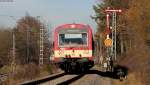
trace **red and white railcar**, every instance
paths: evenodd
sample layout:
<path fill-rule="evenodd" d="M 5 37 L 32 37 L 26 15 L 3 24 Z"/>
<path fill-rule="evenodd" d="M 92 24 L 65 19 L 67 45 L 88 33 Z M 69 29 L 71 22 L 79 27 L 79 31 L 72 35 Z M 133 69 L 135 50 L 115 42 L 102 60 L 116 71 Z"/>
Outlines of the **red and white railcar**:
<path fill-rule="evenodd" d="M 54 32 L 54 61 L 58 63 L 61 69 L 65 70 L 67 72 L 75 71 L 83 69 L 92 67 L 93 65 L 93 46 L 92 31 L 91 27 L 89 25 L 77 24 L 64 24 L 66 25 L 62 25 L 56 28 Z"/>

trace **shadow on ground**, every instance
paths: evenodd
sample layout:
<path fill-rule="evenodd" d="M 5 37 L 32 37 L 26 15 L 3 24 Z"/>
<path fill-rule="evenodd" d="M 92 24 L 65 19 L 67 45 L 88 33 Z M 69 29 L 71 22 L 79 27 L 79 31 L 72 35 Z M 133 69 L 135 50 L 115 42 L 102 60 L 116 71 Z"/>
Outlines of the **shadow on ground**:
<path fill-rule="evenodd" d="M 121 78 L 119 77 L 124 78 L 128 75 L 128 69 L 126 67 L 120 66 L 119 65 L 114 67 L 114 71 L 112 72 L 104 72 L 96 70 L 89 70 L 85 72 L 81 73 L 76 73 L 79 75 L 69 80 L 59 83 L 58 85 L 68 85 L 78 80 L 84 76 L 84 75 L 89 74 L 96 74 L 102 77 L 106 77 L 114 79 L 119 79 Z"/>
<path fill-rule="evenodd" d="M 114 67 L 114 71 L 112 72 L 107 71 L 105 72 L 100 71 L 96 70 L 90 70 L 85 73 L 87 74 L 96 74 L 102 77 L 108 77 L 114 79 L 120 79 L 120 77 L 125 78 L 128 74 L 128 69 L 126 67 L 120 66 L 119 65 Z"/>
<path fill-rule="evenodd" d="M 126 77 L 128 74 L 128 68 L 123 66 L 118 65 L 113 68 L 114 69 L 111 73 L 110 71 L 103 72 L 105 71 L 92 70 L 94 69 L 87 70 L 83 72 L 77 72 L 67 73 L 70 74 L 77 74 L 78 75 L 83 74 L 87 75 L 85 74 L 96 74 L 102 77 L 107 77 L 115 79 L 120 79 L 120 77 Z"/>

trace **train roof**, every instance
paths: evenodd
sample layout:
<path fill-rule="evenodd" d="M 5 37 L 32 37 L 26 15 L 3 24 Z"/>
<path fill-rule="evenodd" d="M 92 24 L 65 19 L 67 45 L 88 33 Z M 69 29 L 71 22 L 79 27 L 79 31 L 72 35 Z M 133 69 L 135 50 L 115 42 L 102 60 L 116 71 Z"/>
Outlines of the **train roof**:
<path fill-rule="evenodd" d="M 57 31 L 61 29 L 70 28 L 74 28 L 81 29 L 85 28 L 84 29 L 86 28 L 91 30 L 91 27 L 88 25 L 81 24 L 77 24 L 73 23 L 74 24 L 64 24 L 57 27 L 56 27 L 55 31 Z"/>

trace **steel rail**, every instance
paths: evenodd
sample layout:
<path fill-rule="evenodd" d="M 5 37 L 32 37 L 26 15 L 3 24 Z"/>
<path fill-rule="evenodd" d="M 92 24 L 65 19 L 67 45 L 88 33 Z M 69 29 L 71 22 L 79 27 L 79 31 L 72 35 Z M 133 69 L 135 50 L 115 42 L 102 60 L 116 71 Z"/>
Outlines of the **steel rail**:
<path fill-rule="evenodd" d="M 18 84 L 21 85 L 35 85 L 43 83 L 47 81 L 53 80 L 63 76 L 67 74 L 63 72 L 64 73 L 60 73 L 48 76 L 41 78 L 40 78 L 33 80 L 28 81 Z"/>

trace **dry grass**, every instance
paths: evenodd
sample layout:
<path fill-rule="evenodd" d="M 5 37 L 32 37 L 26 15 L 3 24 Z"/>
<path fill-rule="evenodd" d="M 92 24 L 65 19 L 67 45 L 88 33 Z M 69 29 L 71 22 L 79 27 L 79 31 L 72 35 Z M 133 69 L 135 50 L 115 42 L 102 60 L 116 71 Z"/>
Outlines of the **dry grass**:
<path fill-rule="evenodd" d="M 130 73 L 127 78 L 123 81 L 115 80 L 113 80 L 113 85 L 143 85 L 140 81 L 140 79 L 137 79 L 134 74 L 135 73 Z"/>
<path fill-rule="evenodd" d="M 142 49 L 137 49 L 137 48 L 128 52 L 128 53 L 124 58 L 120 59 L 120 64 L 126 66 L 129 70 L 129 74 L 131 74 L 127 76 L 129 76 L 128 82 L 129 81 L 134 83 L 135 82 L 139 82 L 143 83 L 141 85 L 149 85 L 150 83 L 150 71 L 149 73 L 150 69 L 150 60 L 149 62 L 150 57 L 149 59 L 150 53 L 147 51 L 150 49 L 146 49 L 146 46 L 144 49 L 144 45 Z M 134 85 L 138 85 L 140 84 L 132 84 Z M 134 75 L 134 79 L 132 79 L 133 77 Z M 128 85 L 127 83 L 126 85 Z"/>
<path fill-rule="evenodd" d="M 21 65 L 17 65 L 15 68 L 15 72 L 9 76 L 9 77 L 6 82 L 2 83 L 5 85 L 15 85 L 22 82 L 29 80 L 34 79 L 45 76 L 49 75 L 55 72 L 57 72 L 57 67 L 54 65 L 49 64 L 47 65 L 43 65 L 40 69 L 39 66 L 33 63 L 29 63 L 31 64 Z"/>

